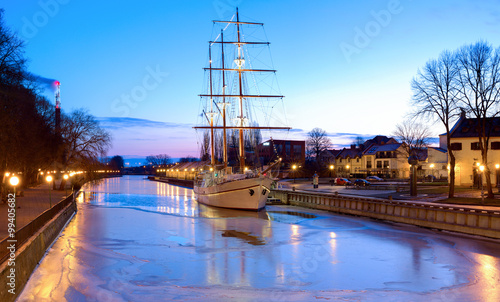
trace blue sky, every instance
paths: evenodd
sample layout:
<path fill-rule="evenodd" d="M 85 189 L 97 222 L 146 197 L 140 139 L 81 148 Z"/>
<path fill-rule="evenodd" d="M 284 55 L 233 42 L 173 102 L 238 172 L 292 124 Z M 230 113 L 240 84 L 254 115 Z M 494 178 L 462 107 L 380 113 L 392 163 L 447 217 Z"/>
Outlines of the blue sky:
<path fill-rule="evenodd" d="M 211 38 L 213 19 L 230 19 L 237 4 L 242 18 L 264 23 L 281 91 L 285 98 L 288 124 L 296 130 L 283 137 L 291 139 L 305 139 L 308 131 L 316 127 L 326 129 L 335 145 L 349 144 L 355 136 L 391 135 L 396 125 L 405 119 L 411 97 L 410 81 L 420 67 L 446 49 L 453 50 L 465 44 L 484 39 L 496 47 L 500 46 L 500 1 L 350 1 L 316 0 L 310 1 L 288 0 L 211 0 L 115 1 L 41 0 L 4 2 L 6 24 L 26 40 L 26 55 L 30 59 L 29 70 L 37 75 L 60 80 L 62 109 L 68 111 L 83 107 L 99 118 L 115 137 L 109 155 L 144 156 L 151 154 L 167 153 L 173 157 L 198 156 L 197 137 L 193 129 L 199 110 L 199 95 L 202 91 L 203 71 L 207 58 L 207 43 Z M 433 134 L 443 133 L 442 127 L 438 124 L 433 126 Z M 126 97 L 135 94 L 137 98 Z"/>

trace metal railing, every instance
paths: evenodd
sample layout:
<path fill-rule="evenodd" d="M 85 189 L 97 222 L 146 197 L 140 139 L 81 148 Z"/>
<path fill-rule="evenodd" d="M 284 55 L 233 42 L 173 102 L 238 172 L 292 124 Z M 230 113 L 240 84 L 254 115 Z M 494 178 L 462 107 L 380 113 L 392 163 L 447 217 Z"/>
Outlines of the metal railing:
<path fill-rule="evenodd" d="M 56 204 L 51 208 L 46 210 L 29 223 L 16 231 L 14 238 L 9 238 L 9 235 L 0 242 L 0 264 L 9 259 L 10 252 L 7 248 L 12 244 L 15 243 L 16 249 L 14 250 L 18 251 L 21 246 L 32 236 L 41 229 L 44 225 L 58 214 L 70 204 L 73 202 L 73 193 Z M 15 242 L 11 241 L 16 240 Z"/>

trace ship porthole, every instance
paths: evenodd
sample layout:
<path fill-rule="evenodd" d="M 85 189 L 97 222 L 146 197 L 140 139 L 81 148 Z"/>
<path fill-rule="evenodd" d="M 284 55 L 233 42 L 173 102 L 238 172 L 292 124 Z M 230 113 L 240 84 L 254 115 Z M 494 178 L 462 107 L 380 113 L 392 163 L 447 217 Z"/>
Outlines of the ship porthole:
<path fill-rule="evenodd" d="M 262 194 L 263 195 L 265 195 L 267 190 L 265 189 L 263 189 Z"/>
<path fill-rule="evenodd" d="M 253 189 L 249 189 L 249 193 L 251 197 L 252 196 L 254 195 L 254 190 Z"/>

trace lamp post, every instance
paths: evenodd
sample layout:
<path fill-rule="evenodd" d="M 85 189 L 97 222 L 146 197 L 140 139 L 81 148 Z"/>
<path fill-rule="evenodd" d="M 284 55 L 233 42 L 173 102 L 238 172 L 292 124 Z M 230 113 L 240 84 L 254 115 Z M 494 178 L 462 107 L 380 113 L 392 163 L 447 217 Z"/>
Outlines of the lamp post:
<path fill-rule="evenodd" d="M 295 172 L 297 168 L 297 166 L 295 165 L 292 166 L 293 176 L 293 183 L 295 183 L 295 180 L 296 176 Z"/>
<path fill-rule="evenodd" d="M 48 208 L 51 208 L 51 183 L 53 180 L 52 176 L 50 175 L 49 174 L 46 178 L 46 180 L 49 184 L 49 205 L 50 207 Z"/>
<path fill-rule="evenodd" d="M 431 171 L 431 182 L 433 182 L 434 175 L 433 174 L 434 164 L 432 164 L 430 165 Z"/>
<path fill-rule="evenodd" d="M 14 198 L 16 194 L 16 187 L 19 183 L 19 178 L 17 176 L 13 175 L 14 176 L 10 177 L 9 182 L 11 186 L 12 184 L 14 191 Z"/>
<path fill-rule="evenodd" d="M 346 170 L 347 174 L 346 178 L 349 178 L 350 175 L 349 170 L 350 166 L 348 165 L 346 165 Z"/>
<path fill-rule="evenodd" d="M 334 166 L 332 165 L 329 166 L 330 176 L 330 181 L 332 187 L 333 185 L 332 172 L 334 168 Z"/>
<path fill-rule="evenodd" d="M 500 164 L 496 164 L 495 166 L 496 170 L 496 179 L 497 187 L 500 193 L 500 169 L 499 171 L 500 167 Z"/>
<path fill-rule="evenodd" d="M 481 173 L 481 177 L 480 179 L 481 183 L 481 203 L 484 204 L 484 188 L 483 181 L 484 167 L 485 166 L 481 165 L 480 164 L 479 169 Z"/>
<path fill-rule="evenodd" d="M 63 177 L 63 179 L 67 181 L 69 178 L 68 174 L 64 174 Z M 67 196 L 67 187 L 65 183 L 65 196 Z"/>

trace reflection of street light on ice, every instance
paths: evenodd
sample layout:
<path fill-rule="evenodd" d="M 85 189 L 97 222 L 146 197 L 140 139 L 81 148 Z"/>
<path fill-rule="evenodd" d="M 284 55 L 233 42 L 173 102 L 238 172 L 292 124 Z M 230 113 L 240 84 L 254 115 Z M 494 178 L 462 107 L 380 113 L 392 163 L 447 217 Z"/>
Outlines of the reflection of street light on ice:
<path fill-rule="evenodd" d="M 483 181 L 484 167 L 485 166 L 481 165 L 480 164 L 479 169 L 481 173 L 481 193 L 482 205 L 484 202 L 484 188 Z"/>
<path fill-rule="evenodd" d="M 51 209 L 51 184 L 53 180 L 52 176 L 50 175 L 49 174 L 46 178 L 46 180 L 49 184 L 49 205 Z"/>

